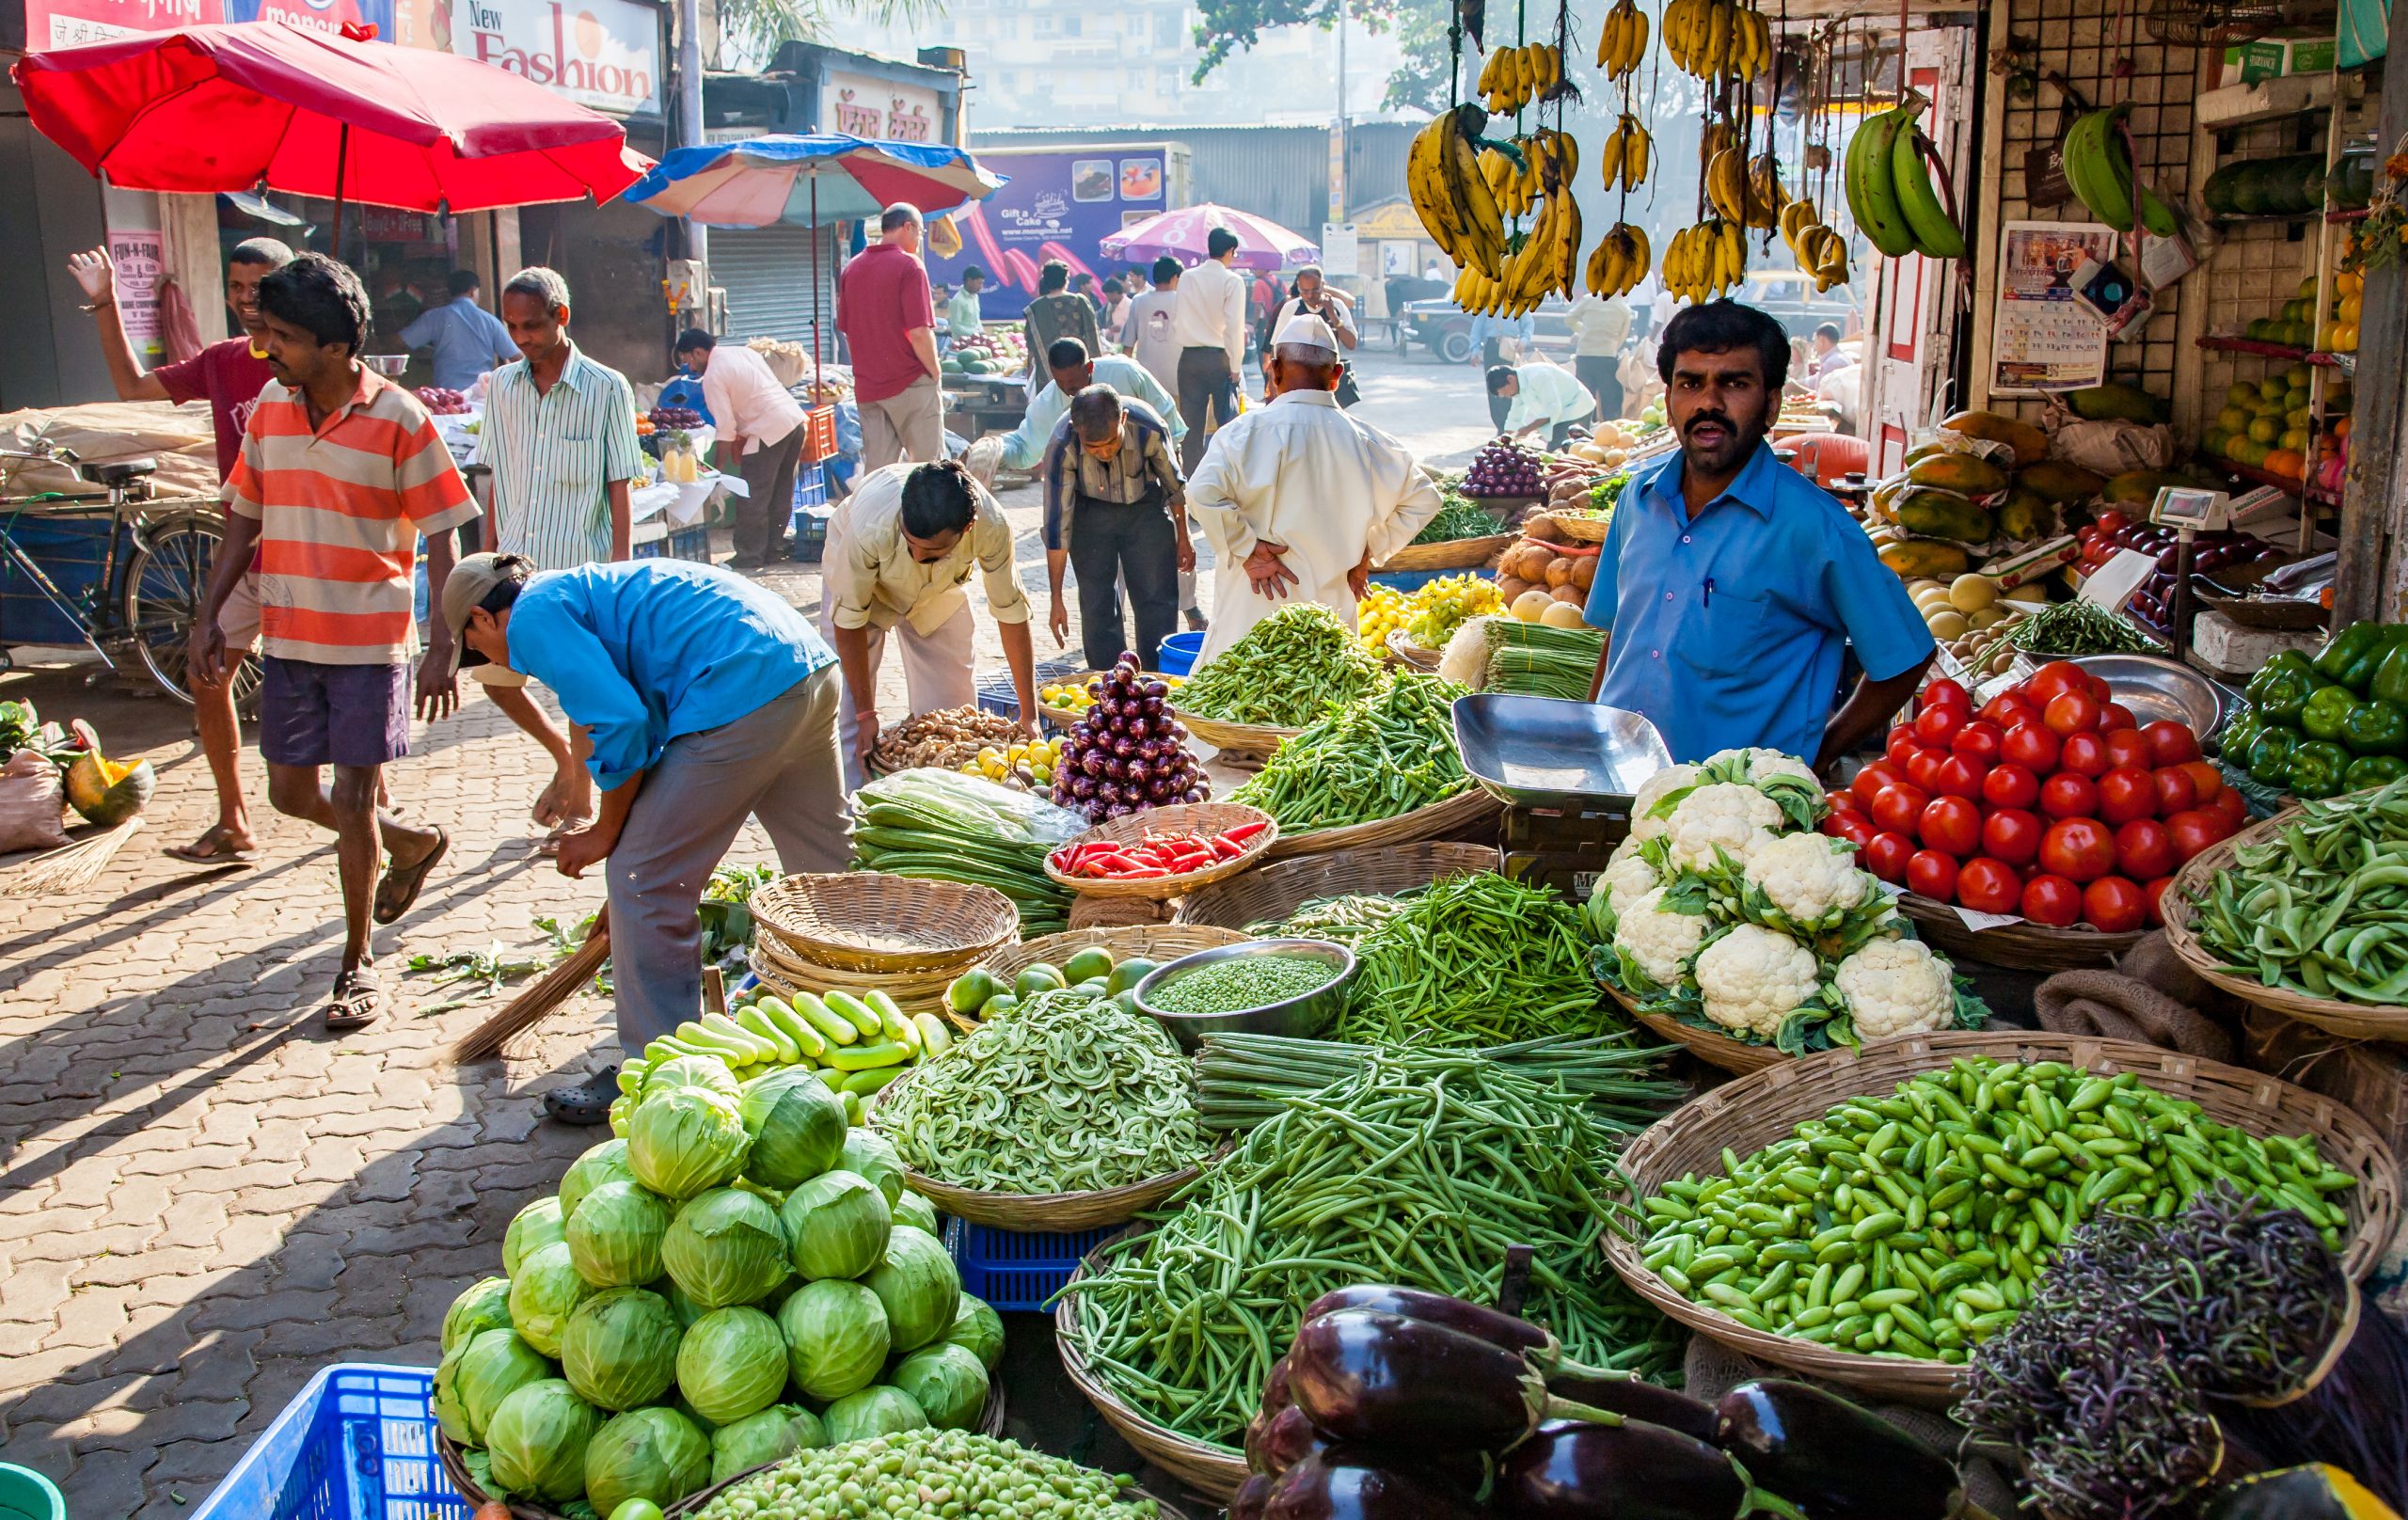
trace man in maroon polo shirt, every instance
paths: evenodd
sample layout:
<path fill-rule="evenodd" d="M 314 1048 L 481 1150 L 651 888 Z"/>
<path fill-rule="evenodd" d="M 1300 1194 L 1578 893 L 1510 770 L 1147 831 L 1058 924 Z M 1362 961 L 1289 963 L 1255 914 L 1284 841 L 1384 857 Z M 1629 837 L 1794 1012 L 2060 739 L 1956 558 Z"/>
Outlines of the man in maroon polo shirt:
<path fill-rule="evenodd" d="M 222 483 L 239 454 L 244 432 L 260 393 L 272 375 L 264 349 L 264 323 L 256 299 L 260 280 L 293 259 L 292 249 L 276 239 L 255 238 L 238 245 L 228 259 L 226 298 L 244 329 L 243 335 L 208 346 L 191 358 L 145 372 L 126 333 L 114 297 L 113 268 L 104 248 L 70 256 L 69 268 L 87 295 L 86 309 L 96 317 L 102 352 L 120 401 L 208 402 L 212 414 L 219 477 Z M 199 739 L 218 797 L 218 817 L 195 842 L 168 847 L 169 855 L 196 864 L 220 866 L 250 864 L 256 851 L 237 768 L 240 736 L 230 673 L 257 645 L 260 622 L 256 564 L 227 602 L 220 619 L 228 653 L 227 664 L 214 681 L 188 672 Z"/>
<path fill-rule="evenodd" d="M 922 213 L 899 202 L 882 213 L 880 243 L 845 264 L 838 287 L 838 325 L 850 345 L 863 441 L 861 476 L 902 461 L 927 462 L 943 458 L 943 397 L 933 327 L 934 310 L 928 279 L 919 251 L 923 230 Z"/>

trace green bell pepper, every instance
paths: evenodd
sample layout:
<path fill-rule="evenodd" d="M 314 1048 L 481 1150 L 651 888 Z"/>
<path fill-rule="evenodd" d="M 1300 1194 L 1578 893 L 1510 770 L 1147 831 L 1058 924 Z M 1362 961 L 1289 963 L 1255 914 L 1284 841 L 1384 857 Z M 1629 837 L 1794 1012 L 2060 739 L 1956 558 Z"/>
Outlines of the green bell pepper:
<path fill-rule="evenodd" d="M 2344 777 L 2352 757 L 2338 743 L 2312 739 L 2296 747 L 2291 753 L 2289 766 L 2288 788 L 2294 795 L 2304 799 L 2320 799 L 2338 795 L 2344 788 Z"/>
<path fill-rule="evenodd" d="M 2395 643 L 2377 667 L 2369 687 L 2369 696 L 2408 708 L 2408 641 Z"/>
<path fill-rule="evenodd" d="M 2370 789 L 2408 776 L 2408 759 L 2387 754 L 2366 756 L 2356 760 L 2344 771 L 2343 790 L 2353 792 Z"/>
<path fill-rule="evenodd" d="M 2371 678 L 2376 665 L 2394 644 L 2392 635 L 2384 624 L 2363 622 L 2353 624 L 2335 634 L 2310 661 L 2315 673 L 2325 679 L 2363 691 Z"/>
<path fill-rule="evenodd" d="M 2240 711 L 2225 727 L 2205 743 L 2210 753 L 2227 759 L 2237 767 L 2244 768 L 2250 744 L 2265 725 L 2257 708 L 2244 702 Z"/>
<path fill-rule="evenodd" d="M 2391 755 L 2408 752 L 2408 714 L 2396 705 L 2371 698 L 2353 705 L 2342 724 L 2341 741 L 2358 755 Z"/>
<path fill-rule="evenodd" d="M 2340 742 L 2350 713 L 2357 703 L 2356 696 L 2345 686 L 2335 684 L 2320 687 L 2302 707 L 2298 725 L 2310 741 Z"/>
<path fill-rule="evenodd" d="M 2269 720 L 2297 723 L 2301 708 L 2322 682 L 2297 651 L 2283 651 L 2267 663 L 2247 684 L 2246 694 L 2253 706 Z"/>
<path fill-rule="evenodd" d="M 2255 781 L 2271 787 L 2281 788 L 2288 784 L 2291 755 L 2302 741 L 2296 730 L 2268 722 L 2251 741 L 2245 759 L 2247 771 Z"/>

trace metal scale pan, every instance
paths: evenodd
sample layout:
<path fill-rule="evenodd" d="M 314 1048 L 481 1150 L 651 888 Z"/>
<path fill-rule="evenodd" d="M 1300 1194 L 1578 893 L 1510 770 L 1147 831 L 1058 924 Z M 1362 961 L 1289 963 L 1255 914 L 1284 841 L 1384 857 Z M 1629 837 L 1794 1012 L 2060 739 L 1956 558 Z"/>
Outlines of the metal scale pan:
<path fill-rule="evenodd" d="M 1484 789 L 1515 809 L 1573 813 L 1624 809 L 1648 778 L 1672 762 L 1656 726 L 1638 713 L 1588 703 L 1500 693 L 1476 693 L 1458 698 L 1452 705 L 1453 729 L 1465 771 Z"/>

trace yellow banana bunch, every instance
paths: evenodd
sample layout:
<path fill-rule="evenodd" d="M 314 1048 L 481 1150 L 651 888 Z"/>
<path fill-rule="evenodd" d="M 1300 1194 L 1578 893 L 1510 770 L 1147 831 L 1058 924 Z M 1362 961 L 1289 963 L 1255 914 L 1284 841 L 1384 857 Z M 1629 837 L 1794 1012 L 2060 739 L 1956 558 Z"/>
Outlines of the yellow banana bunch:
<path fill-rule="evenodd" d="M 1746 254 L 1743 230 L 1737 221 L 1716 217 L 1675 233 L 1665 258 L 1662 274 L 1666 287 L 1691 303 L 1703 302 L 1737 286 L 1744 276 Z"/>
<path fill-rule="evenodd" d="M 1849 278 L 1846 241 L 1820 220 L 1819 214 L 1811 202 L 1802 199 L 1790 202 L 1780 214 L 1780 230 L 1801 270 L 1814 277 L 1818 293 Z"/>
<path fill-rule="evenodd" d="M 1529 172 L 1527 159 L 1519 162 L 1497 147 L 1481 150 L 1479 163 L 1482 179 L 1502 212 L 1509 216 L 1518 216 L 1529 212 L 1535 199 L 1537 188 L 1535 176 Z"/>
<path fill-rule="evenodd" d="M 1762 14 L 1730 0 L 1671 0 L 1663 14 L 1664 45 L 1679 68 L 1696 77 L 1708 80 L 1725 76 L 1754 79 L 1770 65 L 1774 40 L 1769 24 Z"/>
<path fill-rule="evenodd" d="M 1708 202 L 1721 218 L 1746 227 L 1770 230 L 1777 226 L 1781 209 L 1789 200 L 1778 179 L 1776 166 L 1769 154 L 1757 159 L 1752 173 L 1735 149 L 1722 148 L 1709 158 L 1704 177 Z"/>
<path fill-rule="evenodd" d="M 1579 164 L 1579 151 L 1576 141 L 1570 134 L 1559 130 L 1541 128 L 1529 138 L 1534 170 L 1542 174 L 1551 172 L 1555 179 L 1569 184 L 1576 174 Z"/>
<path fill-rule="evenodd" d="M 1608 190 L 1619 184 L 1634 191 L 1645 182 L 1652 164 L 1652 136 L 1634 115 L 1624 113 L 1606 141 L 1602 151 L 1603 182 Z"/>
<path fill-rule="evenodd" d="M 1747 180 L 1749 214 L 1745 220 L 1748 227 L 1767 230 L 1776 227 L 1781 213 L 1791 200 L 1780 180 L 1777 161 L 1771 153 L 1765 153 L 1755 160 Z"/>
<path fill-rule="evenodd" d="M 1609 298 L 1626 294 L 1649 271 L 1652 254 L 1644 230 L 1618 222 L 1605 236 L 1587 261 L 1586 285 L 1590 293 Z"/>
<path fill-rule="evenodd" d="M 1607 16 L 1601 29 L 1596 63 L 1608 78 L 1617 80 L 1638 69 L 1645 55 L 1649 35 L 1649 18 L 1630 0 L 1618 0 Z"/>
<path fill-rule="evenodd" d="M 1550 42 L 1498 49 L 1491 53 L 1484 64 L 1475 88 L 1486 98 L 1489 111 L 1500 114 L 1516 111 L 1534 100 L 1543 98 L 1563 81 L 1561 51 Z"/>
<path fill-rule="evenodd" d="M 1472 145 L 1472 136 L 1486 121 L 1476 105 L 1467 105 L 1438 115 L 1417 135 L 1409 147 L 1406 176 L 1409 197 L 1427 231 L 1459 267 L 1476 269 L 1494 279 L 1503 269 L 1507 254 L 1506 215 Z"/>

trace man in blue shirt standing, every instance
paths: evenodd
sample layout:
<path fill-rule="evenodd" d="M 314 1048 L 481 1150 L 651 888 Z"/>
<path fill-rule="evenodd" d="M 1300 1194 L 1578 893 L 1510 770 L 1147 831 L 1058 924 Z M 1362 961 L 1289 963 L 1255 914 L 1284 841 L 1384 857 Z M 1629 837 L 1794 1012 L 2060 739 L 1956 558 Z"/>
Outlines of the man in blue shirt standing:
<path fill-rule="evenodd" d="M 432 348 L 433 385 L 465 393 L 482 374 L 520 356 L 502 322 L 475 304 L 480 281 L 472 270 L 460 269 L 449 275 L 450 302 L 418 315 L 399 335 L 401 342 L 412 350 Z"/>
<path fill-rule="evenodd" d="M 748 815 L 759 817 L 787 873 L 841 871 L 848 856 L 835 726 L 839 689 L 835 656 L 800 613 L 772 593 L 732 572 L 663 558 L 537 573 L 524 557 L 481 553 L 462 559 L 442 586 L 442 612 L 464 663 L 499 662 L 551 687 L 569 720 L 591 734 L 590 768 L 600 793 L 594 821 L 559 838 L 558 865 L 571 879 L 607 858 L 610 949 L 621 1048 L 633 1054 L 698 1013 L 701 994 L 698 901 Z M 617 1094 L 615 1065 L 581 1085 L 547 1095 L 547 1111 L 569 1123 L 599 1123 Z"/>
<path fill-rule="evenodd" d="M 1633 475 L 1620 496 L 1586 609 L 1586 622 L 1609 635 L 1592 689 L 1594 700 L 1650 718 L 1676 761 L 1694 762 L 1728 747 L 1761 746 L 1803 757 L 1820 772 L 1880 729 L 1912 693 L 1936 647 L 1898 578 L 1879 562 L 1866 535 L 1837 500 L 1777 460 L 1766 441 L 1788 370 L 1789 341 L 1777 321 L 1756 309 L 1726 299 L 1687 309 L 1667 325 L 1656 359 L 1680 451 Z M 1852 644 L 1864 674 L 1835 713 L 1844 645 Z"/>

